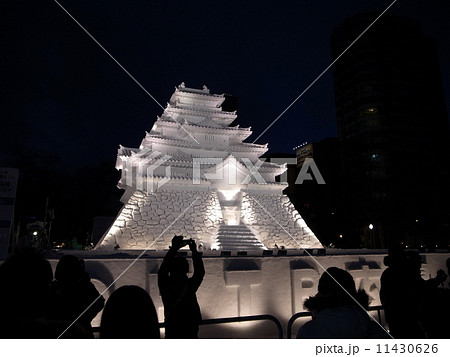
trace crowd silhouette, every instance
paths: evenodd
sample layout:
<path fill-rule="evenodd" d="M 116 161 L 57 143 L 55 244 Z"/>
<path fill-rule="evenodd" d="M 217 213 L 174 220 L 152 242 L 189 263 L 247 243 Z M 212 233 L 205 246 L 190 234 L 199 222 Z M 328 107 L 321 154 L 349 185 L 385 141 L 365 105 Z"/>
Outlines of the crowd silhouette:
<path fill-rule="evenodd" d="M 86 338 L 93 337 L 88 329 L 85 329 L 81 323 L 70 317 L 66 319 L 60 318 L 50 318 L 51 312 L 50 300 L 53 275 L 50 263 L 38 254 L 31 252 L 25 252 L 9 257 L 0 267 L 0 284 L 1 288 L 0 303 L 3 313 L 0 321 L 0 337 L 5 338 L 57 338 L 65 331 L 65 338 Z M 60 305 L 64 309 L 70 308 Z"/>
<path fill-rule="evenodd" d="M 0 303 L 3 311 L 0 320 L 0 338 L 94 338 L 91 322 L 102 309 L 99 338 L 138 338 L 155 339 L 160 338 L 160 326 L 154 303 L 148 292 L 139 286 L 129 285 L 118 287 L 106 301 L 93 284 L 84 266 L 84 261 L 72 255 L 63 255 L 56 265 L 54 278 L 50 263 L 35 252 L 23 252 L 10 256 L 0 267 Z M 352 275 L 339 267 L 330 267 L 320 276 L 317 293 L 304 301 L 304 308 L 312 313 L 312 319 L 304 324 L 298 331 L 296 338 L 450 338 L 448 323 L 450 319 L 450 291 L 446 271 L 439 269 L 434 278 L 424 279 L 421 272 L 422 258 L 418 252 L 394 246 L 383 261 L 387 267 L 380 277 L 380 300 L 382 304 L 388 329 L 386 330 L 366 312 L 370 303 L 369 295 L 363 289 L 357 290 Z M 202 257 L 194 240 L 175 235 L 158 271 L 158 285 L 164 309 L 165 339 L 198 338 L 199 326 L 202 322 L 202 316 L 196 293 L 202 283 L 205 273 Z M 179 252 L 183 246 L 188 246 L 192 254 L 193 275 L 189 277 L 189 261 Z M 450 257 L 446 262 L 446 269 L 450 276 Z"/>
<path fill-rule="evenodd" d="M 385 263 L 388 267 L 383 273 L 380 279 L 381 286 L 380 293 L 380 299 L 384 309 L 386 320 L 389 326 L 390 334 L 395 338 L 440 338 L 449 336 L 447 326 L 449 315 L 448 309 L 449 291 L 438 287 L 445 281 L 447 276 L 443 270 L 438 270 L 435 278 L 423 279 L 421 273 L 422 257 L 416 251 L 406 251 L 401 247 L 395 247 L 390 250 L 389 254 L 385 259 Z"/>

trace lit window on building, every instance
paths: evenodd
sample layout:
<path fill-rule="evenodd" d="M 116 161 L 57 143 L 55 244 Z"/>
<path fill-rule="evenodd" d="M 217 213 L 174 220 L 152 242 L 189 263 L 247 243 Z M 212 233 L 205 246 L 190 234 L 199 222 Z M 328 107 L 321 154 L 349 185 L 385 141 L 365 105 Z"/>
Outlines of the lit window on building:
<path fill-rule="evenodd" d="M 374 107 L 370 108 L 367 108 L 359 112 L 360 116 L 369 115 L 373 115 L 378 113 L 378 108 Z"/>

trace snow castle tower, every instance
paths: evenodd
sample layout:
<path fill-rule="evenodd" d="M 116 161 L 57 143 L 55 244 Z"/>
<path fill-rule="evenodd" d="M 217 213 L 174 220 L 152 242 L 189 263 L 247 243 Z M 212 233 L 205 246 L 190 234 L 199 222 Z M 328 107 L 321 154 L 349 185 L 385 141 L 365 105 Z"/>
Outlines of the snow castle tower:
<path fill-rule="evenodd" d="M 119 147 L 116 168 L 122 172 L 118 187 L 125 190 L 121 200 L 124 205 L 112 225 L 97 244 L 96 249 L 108 250 L 119 249 L 143 249 L 160 250 L 167 249 L 174 235 L 182 235 L 203 244 L 205 249 L 232 250 L 255 250 L 272 248 L 276 245 L 288 248 L 317 248 L 322 246 L 286 196 L 282 192 L 286 185 L 275 181 L 275 177 L 286 171 L 286 166 L 258 160 L 267 150 L 268 146 L 242 142 L 252 134 L 251 128 L 229 127 L 237 116 L 235 112 L 222 111 L 221 106 L 225 99 L 224 95 L 211 94 L 206 86 L 201 89 L 187 88 L 182 82 L 175 90 L 161 117 L 157 118 L 150 132 L 146 134 L 139 148 Z"/>

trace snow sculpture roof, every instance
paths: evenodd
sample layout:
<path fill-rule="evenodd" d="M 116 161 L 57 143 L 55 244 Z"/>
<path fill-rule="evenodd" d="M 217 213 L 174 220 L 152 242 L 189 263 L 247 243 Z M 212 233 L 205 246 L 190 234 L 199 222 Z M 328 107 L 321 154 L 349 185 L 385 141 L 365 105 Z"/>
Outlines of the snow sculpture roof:
<path fill-rule="evenodd" d="M 161 117 L 158 117 L 150 132 L 147 132 L 139 148 L 131 148 L 119 147 L 117 168 L 123 168 L 125 163 L 129 166 L 142 165 L 152 165 L 165 155 L 169 156 L 159 165 L 163 167 L 169 166 L 179 168 L 184 167 L 185 171 L 177 171 L 177 176 L 192 177 L 193 160 L 203 158 L 220 158 L 225 159 L 231 155 L 238 163 L 245 172 L 243 161 L 254 163 L 268 150 L 267 144 L 263 145 L 242 142 L 252 134 L 251 128 L 242 128 L 238 126 L 229 126 L 237 117 L 236 112 L 223 111 L 221 107 L 225 99 L 224 94 L 211 94 L 209 89 L 205 86 L 201 89 L 189 88 L 182 82 L 175 90 Z M 283 165 L 264 163 L 259 166 L 260 171 L 264 173 L 268 183 L 275 183 L 275 176 L 282 174 L 287 168 Z M 202 168 L 213 167 L 213 164 L 206 164 Z M 153 175 L 164 174 L 160 172 L 154 172 Z"/>

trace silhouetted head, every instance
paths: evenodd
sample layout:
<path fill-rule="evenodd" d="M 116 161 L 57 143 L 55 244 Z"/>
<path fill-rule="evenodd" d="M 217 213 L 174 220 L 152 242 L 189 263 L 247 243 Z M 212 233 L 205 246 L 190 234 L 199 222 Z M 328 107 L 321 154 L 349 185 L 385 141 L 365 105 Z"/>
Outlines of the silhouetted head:
<path fill-rule="evenodd" d="M 326 272 L 322 274 L 321 278 L 319 279 L 318 290 L 319 293 L 330 295 L 340 295 L 349 293 L 353 296 L 356 292 L 355 283 L 352 276 L 346 271 L 336 267 L 329 267 Z"/>
<path fill-rule="evenodd" d="M 404 249 L 401 245 L 395 245 L 389 248 L 388 256 L 384 258 L 384 263 L 386 266 L 393 267 L 400 267 L 404 265 L 406 260 L 406 253 Z"/>
<path fill-rule="evenodd" d="M 169 272 L 171 277 L 176 279 L 179 278 L 186 277 L 186 276 L 189 271 L 189 264 L 186 258 L 185 258 L 181 256 L 176 256 L 171 263 L 170 269 Z"/>
<path fill-rule="evenodd" d="M 22 253 L 9 257 L 0 267 L 0 304 L 3 308 L 3 314 L 26 315 L 26 318 L 32 318 L 41 314 L 43 305 L 46 300 L 50 284 L 53 278 L 53 275 L 50 263 L 39 255 L 34 253 Z"/>
<path fill-rule="evenodd" d="M 406 266 L 409 271 L 420 274 L 420 270 L 422 263 L 422 258 L 418 252 L 414 251 L 407 251 L 406 254 Z"/>
<path fill-rule="evenodd" d="M 85 278 L 86 274 L 83 260 L 80 259 L 72 255 L 65 255 L 60 258 L 57 264 L 55 271 L 55 279 L 60 282 L 66 283 L 75 282 L 81 279 Z"/>
<path fill-rule="evenodd" d="M 336 267 L 330 267 L 324 272 L 319 280 L 317 294 L 305 300 L 304 306 L 310 311 L 319 311 L 328 308 L 332 308 L 345 305 L 351 305 L 356 304 L 355 300 L 365 308 L 367 308 L 369 304 L 369 297 L 364 290 L 360 290 L 356 291 L 355 283 L 353 277 L 346 271 Z"/>
<path fill-rule="evenodd" d="M 159 326 L 155 307 L 151 298 L 145 290 L 137 286 L 130 285 L 128 286 L 122 286 L 112 293 L 105 305 L 102 316 L 100 330 L 100 338 L 160 338 Z"/>

